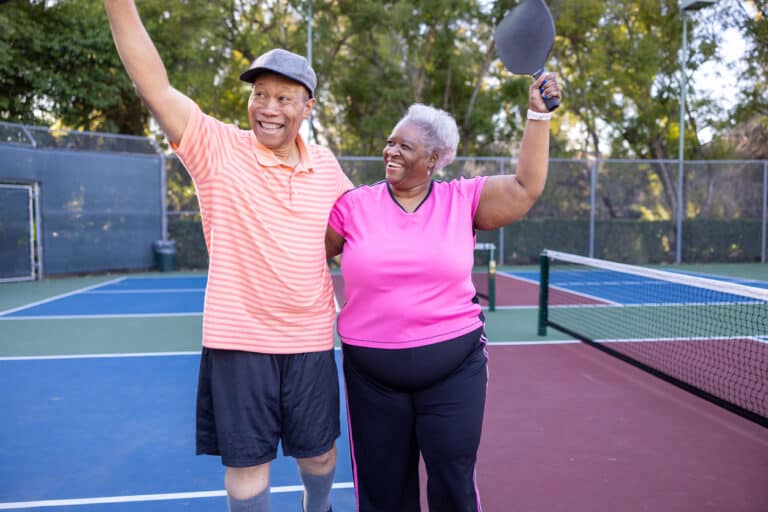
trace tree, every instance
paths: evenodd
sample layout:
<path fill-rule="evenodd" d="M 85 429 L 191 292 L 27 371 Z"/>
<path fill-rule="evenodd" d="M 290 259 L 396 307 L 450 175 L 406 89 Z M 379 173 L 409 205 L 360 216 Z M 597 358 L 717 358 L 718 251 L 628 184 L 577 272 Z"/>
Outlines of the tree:
<path fill-rule="evenodd" d="M 377 155 L 389 130 L 411 102 L 423 102 L 444 108 L 456 117 L 462 136 L 460 154 L 509 155 L 516 147 L 523 125 L 529 77 L 513 77 L 502 67 L 492 43 L 493 28 L 517 0 L 332 0 L 313 3 L 313 64 L 319 76 L 318 105 L 312 121 L 315 134 L 338 154 Z M 559 34 L 548 66 L 558 72 L 565 91 L 564 106 L 553 122 L 553 156 L 592 153 L 601 156 L 666 159 L 677 157 L 681 22 L 677 0 L 549 0 Z M 0 97 L 0 112 L 6 120 L 49 124 L 56 122 L 68 127 L 136 134 L 148 134 L 150 116 L 136 95 L 117 57 L 101 3 L 93 0 L 15 1 L 0 6 L 0 86 L 8 93 Z M 144 0 L 138 3 L 143 19 L 167 67 L 172 83 L 216 117 L 245 126 L 248 89 L 237 77 L 259 53 L 277 46 L 307 53 L 307 0 L 224 0 L 216 3 L 199 0 Z M 733 116 L 722 116 L 712 98 L 703 97 L 689 84 L 685 139 L 686 158 L 700 157 L 716 146 L 702 147 L 697 138 L 697 128 L 711 125 L 722 132 L 755 115 L 766 117 L 766 0 L 720 0 L 716 6 L 688 16 L 691 49 L 686 67 L 689 78 L 701 63 L 716 58 L 718 32 L 707 29 L 713 19 L 738 28 L 751 43 L 749 63 L 743 79 L 743 102 Z M 669 191 L 673 169 L 661 169 L 659 176 Z M 728 152 L 725 141 L 717 154 Z"/>
<path fill-rule="evenodd" d="M 139 116 L 127 114 L 130 97 L 134 95 L 127 77 L 113 75 L 112 70 L 119 64 L 108 30 L 104 30 L 105 18 L 94 3 L 86 1 L 61 2 L 49 7 L 42 1 L 25 2 L 17 1 L 0 7 L 0 25 L 2 32 L 0 43 L 0 87 L 7 92 L 0 97 L 0 108 L 3 118 L 11 121 L 33 123 L 60 123 L 74 128 L 120 130 L 130 133 L 143 129 L 147 120 L 146 113 Z M 111 126 L 106 126 L 104 112 L 110 112 Z"/>
<path fill-rule="evenodd" d="M 721 0 L 716 5 L 716 21 L 724 29 L 737 29 L 746 43 L 746 54 L 742 60 L 731 65 L 731 73 L 739 77 L 740 90 L 738 100 L 732 112 L 727 112 L 719 126 L 712 143 L 713 149 L 707 154 L 721 155 L 725 157 L 737 158 L 768 159 L 768 2 L 761 0 L 742 1 L 734 0 Z M 718 37 L 718 48 L 723 48 L 725 43 Z"/>
<path fill-rule="evenodd" d="M 141 103 L 118 57 L 101 3 L 90 0 L 65 0 L 50 4 L 39 0 L 25 1 L 18 0 L 0 7 L 0 69 L 0 87 L 7 93 L 0 97 L 0 113 L 5 120 L 24 123 L 43 124 L 57 123 L 70 128 L 143 135 L 148 133 L 149 113 Z M 212 92 L 217 67 L 209 65 L 221 60 L 222 43 L 221 8 L 198 2 L 151 0 L 140 4 L 143 19 L 169 69 L 173 83 L 181 89 L 200 96 L 204 100 L 215 96 Z"/>

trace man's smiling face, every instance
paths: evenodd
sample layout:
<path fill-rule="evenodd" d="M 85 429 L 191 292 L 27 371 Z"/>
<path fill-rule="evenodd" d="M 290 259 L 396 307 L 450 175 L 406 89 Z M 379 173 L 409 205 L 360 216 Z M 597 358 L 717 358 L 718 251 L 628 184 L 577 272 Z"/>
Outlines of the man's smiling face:
<path fill-rule="evenodd" d="M 248 105 L 248 113 L 250 126 L 260 143 L 271 149 L 277 154 L 283 153 L 292 149 L 304 118 L 308 118 L 314 105 L 314 99 L 310 99 L 307 89 L 300 84 L 276 74 L 265 72 L 258 76 L 253 84 Z"/>

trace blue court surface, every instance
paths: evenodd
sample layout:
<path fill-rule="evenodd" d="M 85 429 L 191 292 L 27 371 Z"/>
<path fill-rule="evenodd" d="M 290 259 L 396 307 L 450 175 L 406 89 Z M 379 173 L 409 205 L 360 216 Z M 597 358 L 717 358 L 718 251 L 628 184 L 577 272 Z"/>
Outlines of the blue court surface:
<path fill-rule="evenodd" d="M 133 511 L 143 512 L 176 510 L 193 511 L 224 510 L 223 469 L 217 457 L 194 455 L 194 410 L 199 354 L 186 354 L 8 359 L 0 361 L 0 387 L 13 393 L 3 393 L 0 402 L 5 418 L 0 424 L 0 510 L 42 510 L 98 512 Z M 301 486 L 294 460 L 280 456 L 272 465 L 273 510 L 298 510 Z M 347 438 L 347 428 L 343 423 L 333 501 L 339 510 L 354 510 L 354 496 Z"/>
<path fill-rule="evenodd" d="M 666 304 L 684 304 L 700 300 L 691 286 L 669 282 L 663 282 L 635 275 L 601 270 L 577 270 L 569 271 L 559 270 L 550 274 L 549 283 L 551 287 L 574 293 L 617 305 L 632 305 L 655 304 L 662 300 Z M 709 291 L 706 297 L 706 302 L 711 304 L 749 302 L 753 299 L 733 295 L 728 293 Z M 751 280 L 709 276 L 701 274 L 682 274 L 701 277 L 729 283 L 766 289 L 768 282 Z M 538 283 L 540 274 L 531 270 L 504 274 Z"/>
<path fill-rule="evenodd" d="M 202 315 L 206 282 L 204 276 L 184 277 L 125 277 L 18 308 L 0 312 L 0 318 L 21 319 L 104 317 L 145 317 Z M 664 297 L 664 302 L 670 304 L 690 302 L 691 298 L 690 288 L 679 284 L 650 281 L 642 277 L 603 271 L 572 271 L 553 273 L 550 280 L 551 286 L 611 303 L 625 305 L 657 303 L 659 297 Z M 538 284 L 540 274 L 536 271 L 499 272 L 499 274 Z M 707 302 L 741 302 L 743 298 L 724 293 L 713 293 L 706 298 Z M 768 282 L 716 277 L 720 281 L 764 288 L 768 288 Z M 640 294 L 633 290 L 634 284 L 641 290 Z"/>
<path fill-rule="evenodd" d="M 204 301 L 206 278 L 201 276 L 168 278 L 138 277 L 122 278 L 36 303 L 20 308 L 0 313 L 0 317 L 17 318 L 50 318 L 94 316 L 118 316 L 122 317 L 137 316 L 172 316 L 193 314 L 198 315 L 202 313 Z"/>

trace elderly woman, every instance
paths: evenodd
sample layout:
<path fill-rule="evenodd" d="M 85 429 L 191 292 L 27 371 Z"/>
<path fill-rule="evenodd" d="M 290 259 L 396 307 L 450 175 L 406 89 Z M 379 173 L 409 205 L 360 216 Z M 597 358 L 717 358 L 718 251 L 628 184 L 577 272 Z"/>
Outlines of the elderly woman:
<path fill-rule="evenodd" d="M 344 303 L 338 319 L 338 332 L 341 340 L 358 508 L 362 512 L 408 512 L 420 510 L 418 464 L 420 452 L 427 468 L 429 510 L 442 512 L 482 510 L 475 480 L 475 462 L 481 434 L 487 379 L 484 320 L 471 278 L 476 230 L 493 230 L 523 217 L 542 193 L 547 176 L 550 123 L 543 96 L 561 97 L 555 74 L 545 74 L 530 86 L 528 118 L 521 143 L 517 174 L 433 182 L 431 175 L 454 160 L 459 137 L 456 121 L 446 112 L 416 103 L 392 130 L 383 151 L 386 181 L 359 187 L 340 197 L 330 215 L 326 244 L 329 258 L 343 252 L 341 264 L 345 284 Z"/>

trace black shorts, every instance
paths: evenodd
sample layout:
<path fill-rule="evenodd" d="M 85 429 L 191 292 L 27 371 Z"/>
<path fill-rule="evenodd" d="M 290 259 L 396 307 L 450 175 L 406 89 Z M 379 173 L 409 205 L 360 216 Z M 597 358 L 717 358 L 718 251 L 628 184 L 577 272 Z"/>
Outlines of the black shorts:
<path fill-rule="evenodd" d="M 247 467 L 266 463 L 276 458 L 278 442 L 282 441 L 283 455 L 299 458 L 318 456 L 330 450 L 340 434 L 339 383 L 334 351 L 281 355 L 202 348 L 198 386 L 196 431 L 196 454 L 220 455 L 224 465 L 230 467 Z"/>

